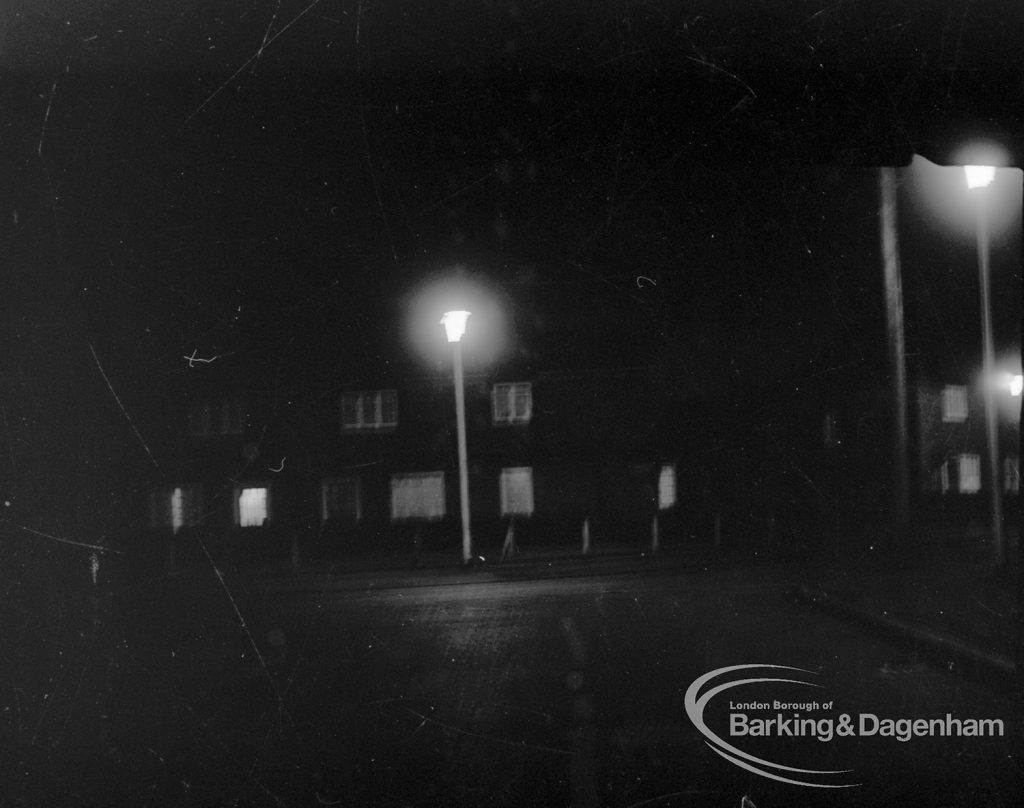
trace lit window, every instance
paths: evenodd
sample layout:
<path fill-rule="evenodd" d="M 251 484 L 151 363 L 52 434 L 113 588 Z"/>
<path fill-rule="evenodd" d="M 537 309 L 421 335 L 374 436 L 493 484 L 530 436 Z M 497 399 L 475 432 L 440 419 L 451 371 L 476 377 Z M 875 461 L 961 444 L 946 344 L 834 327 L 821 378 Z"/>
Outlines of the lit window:
<path fill-rule="evenodd" d="M 201 437 L 236 435 L 242 434 L 244 430 L 244 409 L 240 401 L 234 398 L 215 399 L 195 402 L 189 409 L 188 422 L 189 432 L 192 436 Z"/>
<path fill-rule="evenodd" d="M 192 527 L 200 522 L 202 510 L 202 488 L 197 485 L 190 485 L 155 490 L 151 496 L 151 526 L 158 529 L 169 529 L 176 533 L 186 527 Z"/>
<path fill-rule="evenodd" d="M 439 519 L 444 517 L 446 512 L 445 505 L 444 472 L 430 472 L 399 475 L 391 476 L 391 512 L 392 520 L 416 519 Z"/>
<path fill-rule="evenodd" d="M 528 516 L 532 515 L 534 511 L 532 468 L 528 467 L 504 468 L 500 476 L 500 493 L 501 515 Z"/>
<path fill-rule="evenodd" d="M 1004 488 L 1007 493 L 1019 493 L 1020 489 L 1020 483 L 1019 460 L 1018 456 L 1009 456 L 1004 459 Z"/>
<path fill-rule="evenodd" d="M 675 465 L 669 464 L 662 466 L 659 476 L 658 493 L 658 504 L 659 510 L 666 510 L 672 508 L 676 503 L 676 470 Z"/>
<path fill-rule="evenodd" d="M 175 533 L 184 525 L 184 491 L 180 488 L 175 488 L 171 495 L 171 518 L 172 528 Z"/>
<path fill-rule="evenodd" d="M 361 517 L 361 487 L 359 477 L 355 476 L 325 479 L 322 484 L 322 517 L 324 521 L 330 520 L 359 521 Z"/>
<path fill-rule="evenodd" d="M 495 384 L 492 393 L 492 410 L 494 423 L 525 423 L 530 421 L 532 412 L 532 395 L 531 384 L 527 382 Z"/>
<path fill-rule="evenodd" d="M 980 457 L 974 454 L 963 454 L 957 458 L 959 478 L 958 483 L 958 491 L 962 494 L 970 494 L 979 492 L 981 487 Z"/>
<path fill-rule="evenodd" d="M 950 423 L 960 423 L 966 421 L 968 414 L 967 387 L 960 385 L 948 385 L 943 388 L 942 399 L 942 421 Z"/>
<path fill-rule="evenodd" d="M 238 495 L 238 524 L 242 527 L 258 527 L 263 525 L 268 518 L 268 490 L 264 487 L 242 488 Z"/>
<path fill-rule="evenodd" d="M 384 390 L 380 391 L 364 391 L 343 393 L 341 404 L 342 427 L 346 430 L 379 429 L 396 427 L 397 423 L 397 390 Z"/>

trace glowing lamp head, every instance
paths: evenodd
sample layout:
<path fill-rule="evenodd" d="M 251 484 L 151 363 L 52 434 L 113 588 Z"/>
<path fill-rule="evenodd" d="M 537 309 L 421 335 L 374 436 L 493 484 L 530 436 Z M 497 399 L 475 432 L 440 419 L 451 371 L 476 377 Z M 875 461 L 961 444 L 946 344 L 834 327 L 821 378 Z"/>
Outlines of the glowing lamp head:
<path fill-rule="evenodd" d="M 439 322 L 445 327 L 448 342 L 451 343 L 459 342 L 464 334 L 466 329 L 466 322 L 471 313 L 463 310 L 447 311 Z"/>
<path fill-rule="evenodd" d="M 973 165 L 965 165 L 964 168 L 966 179 L 968 189 L 984 188 L 991 184 L 995 175 L 995 169 L 993 166 Z"/>
<path fill-rule="evenodd" d="M 1024 376 L 1018 374 L 1016 375 L 1011 375 L 1009 379 L 1009 387 L 1011 395 L 1015 397 L 1021 396 L 1024 389 Z"/>

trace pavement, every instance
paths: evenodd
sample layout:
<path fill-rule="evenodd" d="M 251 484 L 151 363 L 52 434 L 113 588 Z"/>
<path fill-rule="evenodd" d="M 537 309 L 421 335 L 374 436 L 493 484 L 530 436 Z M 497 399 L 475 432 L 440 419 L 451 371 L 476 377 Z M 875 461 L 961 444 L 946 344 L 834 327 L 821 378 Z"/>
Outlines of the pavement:
<path fill-rule="evenodd" d="M 607 767 L 587 776 L 608 783 L 616 805 L 652 804 L 673 793 L 749 793 L 745 774 L 699 764 L 681 784 L 678 761 L 710 754 L 688 728 L 678 674 L 756 658 L 829 670 L 831 686 L 844 699 L 890 715 L 910 705 L 955 705 L 967 715 L 1009 715 L 1020 689 L 1012 664 L 1016 587 L 1014 577 L 994 565 L 983 539 L 966 534 L 928 543 L 923 535 L 895 550 L 839 543 L 843 555 L 798 562 L 708 545 L 637 547 L 603 545 L 584 558 L 572 548 L 523 547 L 510 561 L 485 558 L 466 568 L 458 555 L 387 556 L 364 556 L 288 569 L 234 569 L 206 564 L 127 586 L 104 565 L 97 584 L 59 586 L 27 567 L 6 593 L 12 614 L 10 687 L 0 723 L 0 769 L 19 773 L 8 800 L 13 804 L 230 804 L 229 797 L 252 797 L 234 804 L 398 803 L 397 798 L 442 783 L 445 798 L 411 797 L 403 804 L 562 804 L 568 776 L 594 758 Z M 1005 758 L 1010 738 L 983 746 L 899 745 L 900 764 L 871 745 L 857 749 L 856 763 L 883 798 L 829 796 L 831 805 L 895 804 L 888 792 L 951 789 L 941 800 L 918 798 L 900 804 L 980 804 L 977 789 L 996 796 L 985 805 L 1012 805 L 1014 769 L 991 763 Z M 600 704 L 602 747 L 590 750 L 592 724 L 575 720 L 579 692 Z M 758 806 L 808 804 L 760 782 Z M 474 790 L 484 782 L 490 793 L 507 788 L 505 803 Z"/>
<path fill-rule="evenodd" d="M 1022 630 L 1017 533 L 1012 534 L 1008 543 L 1009 563 L 998 564 L 991 545 L 982 537 L 936 542 L 923 535 L 912 536 L 899 550 L 866 549 L 859 554 L 815 565 L 794 594 L 808 604 L 913 648 L 926 660 L 973 674 L 989 682 L 1018 687 L 1022 682 L 1021 655 Z"/>
<path fill-rule="evenodd" d="M 911 647 L 926 660 L 1014 686 L 1022 681 L 1018 665 L 1022 638 L 1016 564 L 996 565 L 991 547 L 977 531 L 923 529 L 910 532 L 899 548 L 865 545 L 806 563 L 780 562 L 762 554 L 706 544 L 663 546 L 653 553 L 650 546 L 605 545 L 583 555 L 578 547 L 521 547 L 511 559 L 476 556 L 467 566 L 458 551 L 389 556 L 364 555 L 326 562 L 307 562 L 295 569 L 278 567 L 227 572 L 229 583 L 253 594 L 372 590 L 532 579 L 646 573 L 750 564 L 777 564 L 780 578 L 790 583 L 796 600 Z M 179 575 L 211 579 L 209 568 L 181 571 Z M 1013 530 L 1008 539 L 1008 556 L 1016 560 L 1017 532 Z"/>

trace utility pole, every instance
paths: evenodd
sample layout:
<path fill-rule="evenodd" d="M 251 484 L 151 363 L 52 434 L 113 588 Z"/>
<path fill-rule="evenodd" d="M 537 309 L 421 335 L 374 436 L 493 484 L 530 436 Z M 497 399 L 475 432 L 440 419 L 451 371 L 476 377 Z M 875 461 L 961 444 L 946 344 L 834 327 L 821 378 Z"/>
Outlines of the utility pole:
<path fill-rule="evenodd" d="M 882 166 L 879 170 L 880 215 L 880 238 L 886 305 L 886 314 L 892 397 L 893 442 L 892 449 L 895 478 L 893 493 L 893 522 L 897 538 L 900 542 L 910 519 L 908 452 L 908 413 L 902 289 L 897 220 L 897 189 L 896 168 Z"/>

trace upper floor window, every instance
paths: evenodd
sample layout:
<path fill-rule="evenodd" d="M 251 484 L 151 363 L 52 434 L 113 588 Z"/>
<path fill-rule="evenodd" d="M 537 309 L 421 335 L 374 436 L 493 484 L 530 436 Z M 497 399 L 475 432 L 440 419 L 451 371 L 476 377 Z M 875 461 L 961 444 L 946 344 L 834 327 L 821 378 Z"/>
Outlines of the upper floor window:
<path fill-rule="evenodd" d="M 323 521 L 334 520 L 341 520 L 351 522 L 359 521 L 362 515 L 361 502 L 361 482 L 359 477 L 353 475 L 341 477 L 324 479 L 322 483 L 322 517 Z"/>
<path fill-rule="evenodd" d="M 445 505 L 444 472 L 435 472 L 394 475 L 391 480 L 391 520 L 418 519 L 439 519 L 444 517 L 446 512 Z"/>
<path fill-rule="evenodd" d="M 961 423 L 967 420 L 968 413 L 967 387 L 959 385 L 946 385 L 942 393 L 942 421 L 950 423 Z"/>
<path fill-rule="evenodd" d="M 500 492 L 501 516 L 531 516 L 534 511 L 532 468 L 528 467 L 503 468 L 500 477 Z"/>
<path fill-rule="evenodd" d="M 532 391 L 530 382 L 509 383 L 495 384 L 492 391 L 492 410 L 494 423 L 525 423 L 530 421 L 532 412 Z"/>
<path fill-rule="evenodd" d="M 341 408 L 342 428 L 346 430 L 370 430 L 397 427 L 397 390 L 382 390 L 380 391 L 367 391 L 349 392 L 342 395 Z"/>
<path fill-rule="evenodd" d="M 198 437 L 241 435 L 244 430 L 244 409 L 240 400 L 229 397 L 219 399 L 195 401 L 189 408 L 188 419 L 189 434 Z"/>

